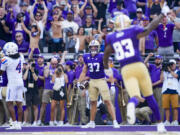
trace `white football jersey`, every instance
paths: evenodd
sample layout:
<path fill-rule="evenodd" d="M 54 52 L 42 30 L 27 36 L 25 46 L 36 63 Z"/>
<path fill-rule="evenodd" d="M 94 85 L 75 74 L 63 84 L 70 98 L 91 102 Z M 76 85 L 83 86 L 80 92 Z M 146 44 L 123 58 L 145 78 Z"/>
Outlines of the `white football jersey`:
<path fill-rule="evenodd" d="M 19 86 L 23 86 L 24 84 L 23 85 L 22 71 L 24 60 L 24 59 L 23 55 L 19 55 L 21 56 L 17 59 L 13 59 L 9 57 L 5 56 L 5 57 L 1 59 L 1 69 L 2 71 L 6 71 L 7 72 L 8 84 L 9 85 Z"/>

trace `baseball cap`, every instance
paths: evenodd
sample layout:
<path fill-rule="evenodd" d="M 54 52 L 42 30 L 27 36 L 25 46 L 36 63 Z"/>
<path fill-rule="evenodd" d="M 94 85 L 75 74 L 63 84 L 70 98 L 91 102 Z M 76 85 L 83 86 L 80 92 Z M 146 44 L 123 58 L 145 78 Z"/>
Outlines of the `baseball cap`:
<path fill-rule="evenodd" d="M 113 58 L 111 57 L 110 56 L 108 60 L 110 61 L 113 61 Z"/>
<path fill-rule="evenodd" d="M 70 60 L 69 59 L 66 63 L 66 65 L 72 66 L 73 64 L 74 63 Z"/>
<path fill-rule="evenodd" d="M 61 7 L 57 4 L 53 6 L 53 10 L 55 8 L 59 8 Z"/>
<path fill-rule="evenodd" d="M 141 8 L 139 8 L 135 11 L 138 12 L 142 13 L 143 12 Z"/>
<path fill-rule="evenodd" d="M 176 64 L 176 61 L 174 59 L 170 59 L 169 62 L 169 63 L 173 63 Z"/>
<path fill-rule="evenodd" d="M 162 59 L 162 56 L 161 55 L 157 55 L 156 54 L 155 59 Z"/>

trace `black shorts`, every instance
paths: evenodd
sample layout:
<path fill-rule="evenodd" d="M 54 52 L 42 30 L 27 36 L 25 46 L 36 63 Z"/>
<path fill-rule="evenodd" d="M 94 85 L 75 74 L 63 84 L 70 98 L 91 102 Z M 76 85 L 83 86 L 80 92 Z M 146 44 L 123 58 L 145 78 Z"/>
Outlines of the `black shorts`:
<path fill-rule="evenodd" d="M 53 93 L 53 98 L 52 99 L 57 101 L 61 100 L 65 100 L 66 98 L 66 92 L 64 87 L 59 90 L 58 91 L 54 90 Z"/>
<path fill-rule="evenodd" d="M 26 95 L 26 106 L 28 107 L 32 105 L 39 105 L 40 102 L 39 95 L 38 93 L 26 92 L 25 97 Z"/>
<path fill-rule="evenodd" d="M 62 38 L 58 39 L 56 40 L 58 41 L 54 41 L 52 38 L 52 43 L 50 49 L 51 47 L 51 52 L 55 52 L 58 53 L 59 51 L 63 52 L 64 51 L 63 40 Z"/>

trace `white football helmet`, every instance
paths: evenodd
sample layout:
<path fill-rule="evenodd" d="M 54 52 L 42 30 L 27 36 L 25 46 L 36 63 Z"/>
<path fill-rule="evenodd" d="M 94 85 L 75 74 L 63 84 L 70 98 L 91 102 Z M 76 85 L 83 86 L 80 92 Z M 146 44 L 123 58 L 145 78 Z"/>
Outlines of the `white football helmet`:
<path fill-rule="evenodd" d="M 97 54 L 98 53 L 100 49 L 100 45 L 99 41 L 95 40 L 92 40 L 89 44 L 89 49 L 91 54 Z M 91 48 L 94 47 L 96 48 Z"/>
<path fill-rule="evenodd" d="M 8 56 L 10 55 L 14 55 L 18 53 L 18 47 L 16 43 L 12 42 L 8 42 L 4 45 L 3 50 L 4 54 Z"/>
<path fill-rule="evenodd" d="M 131 24 L 131 20 L 130 19 L 127 15 L 121 14 L 118 15 L 113 18 L 114 28 L 114 30 L 119 31 L 120 31 L 129 27 L 130 27 Z"/>

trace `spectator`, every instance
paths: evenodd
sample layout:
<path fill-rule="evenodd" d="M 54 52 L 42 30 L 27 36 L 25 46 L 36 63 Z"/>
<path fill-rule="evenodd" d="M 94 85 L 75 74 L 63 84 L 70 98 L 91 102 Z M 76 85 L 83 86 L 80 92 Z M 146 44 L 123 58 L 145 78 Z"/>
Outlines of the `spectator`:
<path fill-rule="evenodd" d="M 83 5 L 80 9 L 80 15 L 83 21 L 83 24 L 85 24 L 86 16 L 91 16 L 92 17 L 92 21 L 94 25 L 94 20 L 97 16 L 98 11 L 96 7 L 93 2 L 93 0 L 89 0 L 89 5 L 90 4 L 89 6 L 87 2 L 88 0 L 85 0 L 84 4 Z"/>
<path fill-rule="evenodd" d="M 144 17 L 143 12 L 141 8 L 138 8 L 136 12 L 136 14 L 137 18 L 133 19 L 133 20 L 132 24 L 136 25 L 140 24 L 141 26 L 141 22 L 142 22 Z"/>
<path fill-rule="evenodd" d="M 86 15 L 85 25 L 84 23 L 83 27 L 85 31 L 85 35 L 91 36 L 92 34 L 92 30 L 95 26 L 93 23 L 93 21 L 92 16 L 88 15 L 87 17 Z"/>
<path fill-rule="evenodd" d="M 54 54 L 58 53 L 61 54 L 64 50 L 63 40 L 62 29 L 61 22 L 62 24 L 61 17 L 61 13 L 62 15 L 61 11 L 57 12 L 59 11 L 54 11 L 53 14 L 53 20 L 51 22 L 52 40 L 52 43 L 50 47 L 51 48 L 51 52 Z"/>
<path fill-rule="evenodd" d="M 74 36 L 73 30 L 70 26 L 70 28 L 67 28 L 66 30 L 67 36 L 66 34 L 65 45 L 65 50 L 69 52 L 70 53 L 75 53 L 75 47 L 77 42 L 75 37 Z"/>
<path fill-rule="evenodd" d="M 107 8 L 108 4 L 108 1 L 110 0 L 94 0 L 94 3 L 97 9 L 101 9 L 99 10 L 98 10 L 97 14 L 97 18 L 98 20 L 102 18 L 103 18 L 104 22 L 103 20 L 103 25 L 107 24 L 106 23 L 106 12 L 105 12 Z"/>
<path fill-rule="evenodd" d="M 122 0 L 117 0 L 116 8 L 112 10 L 111 17 L 116 17 L 114 16 L 118 15 L 122 13 L 128 16 L 129 14 L 126 8 L 125 10 L 123 7 L 124 5 L 124 1 Z"/>
<path fill-rule="evenodd" d="M 42 98 L 42 105 L 40 111 L 40 117 L 38 121 L 38 125 L 42 125 L 42 121 L 41 123 L 45 110 L 45 109 L 47 105 L 50 101 L 51 98 L 52 100 L 53 94 L 53 87 L 54 83 L 52 81 L 52 77 L 58 64 L 58 60 L 56 58 L 52 58 L 50 64 L 47 65 L 44 70 L 44 77 L 45 81 L 44 84 L 45 84 L 43 93 Z"/>
<path fill-rule="evenodd" d="M 23 79 L 26 81 L 25 86 L 27 88 L 27 92 L 25 93 L 26 99 L 26 111 L 29 112 L 31 106 L 33 107 L 34 117 L 34 119 L 33 126 L 37 126 L 38 114 L 39 97 L 38 84 L 37 86 L 38 76 L 38 71 L 39 70 L 35 69 L 35 62 L 33 60 L 29 60 L 28 63 L 28 65 L 25 72 L 23 76 Z M 30 114 L 26 113 L 25 112 L 26 116 L 24 118 L 24 123 L 22 124 L 26 125 L 28 116 Z"/>
<path fill-rule="evenodd" d="M 38 43 L 39 45 L 39 49 L 40 47 L 41 52 L 43 52 L 43 48 L 45 44 L 44 40 L 43 39 L 43 35 L 46 23 L 48 12 L 48 10 L 46 6 L 44 1 L 40 1 L 40 2 L 39 4 L 36 0 L 32 7 L 30 11 L 30 17 L 32 22 L 36 22 L 38 26 L 40 29 L 40 39 Z M 35 17 L 33 13 L 36 5 L 38 5 L 38 6 L 40 10 L 42 9 L 42 11 L 39 11 L 37 10 L 36 14 L 35 12 Z M 43 13 L 44 11 L 44 15 Z"/>
<path fill-rule="evenodd" d="M 66 64 L 66 68 L 67 72 L 66 73 L 68 77 L 67 92 L 67 112 L 68 124 L 71 124 L 72 122 L 72 112 L 73 106 L 72 108 L 73 102 L 72 98 L 73 94 L 72 96 L 73 92 L 73 82 L 75 78 L 75 74 L 73 70 L 74 70 L 74 66 L 72 61 L 67 61 Z"/>
<path fill-rule="evenodd" d="M 63 26 L 61 26 L 63 30 L 63 37 L 64 43 L 66 38 L 67 32 L 66 34 L 66 29 L 71 27 L 73 31 L 73 34 L 76 34 L 78 30 L 79 27 L 77 23 L 74 22 L 73 17 L 73 12 L 72 11 L 68 11 L 67 15 L 67 19 L 61 22 L 63 23 L 61 25 Z"/>
<path fill-rule="evenodd" d="M 159 24 L 159 25 L 156 29 L 158 35 L 159 43 L 158 54 L 163 56 L 164 55 L 174 55 L 174 48 L 172 39 L 174 27 L 177 26 L 175 27 L 180 28 L 179 25 L 179 23 L 171 24 L 173 23 L 168 23 L 167 17 L 164 17 L 162 21 L 162 24 Z"/>
<path fill-rule="evenodd" d="M 76 47 L 75 45 L 76 52 L 85 52 L 86 44 L 88 40 L 88 36 L 85 35 L 85 31 L 83 27 L 79 27 L 77 35 L 75 35 L 76 40 L 77 42 L 76 43 Z"/>
<path fill-rule="evenodd" d="M 64 107 L 66 98 L 66 88 L 67 90 L 66 84 L 68 83 L 68 79 L 66 74 L 64 72 L 62 68 L 64 67 L 60 66 L 55 70 L 55 72 L 52 77 L 52 82 L 54 83 L 53 90 L 53 95 L 51 103 L 51 116 L 50 125 L 53 125 L 54 119 L 55 118 L 54 115 L 55 110 L 57 102 L 59 102 L 60 108 L 60 123 L 59 121 L 58 126 L 63 126 L 64 123 L 65 109 Z"/>
<path fill-rule="evenodd" d="M 80 12 L 79 5 L 77 3 L 76 5 L 72 5 L 72 10 L 74 13 L 74 22 L 75 22 L 80 26 L 82 26 L 82 20 L 80 16 Z"/>
<path fill-rule="evenodd" d="M 173 38 L 174 52 L 176 52 L 180 54 L 180 38 L 179 40 L 180 34 L 180 28 L 179 30 L 176 26 L 173 31 Z M 169 16 L 171 20 L 174 24 L 178 25 L 178 22 L 180 25 L 180 19 L 178 16 L 177 18 L 174 10 L 171 10 L 171 11 Z"/>
<path fill-rule="evenodd" d="M 136 11 L 137 9 L 136 4 L 136 0 L 124 0 L 125 6 L 129 13 L 129 15 L 130 19 L 134 19 L 136 16 Z"/>
<path fill-rule="evenodd" d="M 18 46 L 18 52 L 20 52 L 24 54 L 28 54 L 27 53 L 29 49 L 29 43 L 24 40 L 23 33 L 21 32 L 17 32 L 15 35 L 15 42 Z"/>
<path fill-rule="evenodd" d="M 38 24 L 37 23 L 36 21 L 35 24 L 32 24 L 31 29 L 31 31 L 28 30 L 24 24 L 22 20 L 22 26 L 25 32 L 29 35 L 30 39 L 30 46 L 28 52 L 30 58 L 32 54 L 33 58 L 37 57 L 40 53 L 39 49 L 39 45 L 40 35 L 41 31 Z"/>
<path fill-rule="evenodd" d="M 156 100 L 158 104 L 159 109 L 161 114 L 161 118 L 163 121 L 164 117 L 164 112 L 162 106 L 162 93 L 161 95 L 162 90 L 163 76 L 162 78 L 163 74 L 162 76 L 163 72 L 161 71 L 162 69 L 162 56 L 158 55 L 155 56 L 155 62 L 154 64 L 148 63 L 149 59 L 154 55 L 153 53 L 149 53 L 144 62 L 147 67 L 149 71 L 152 83 L 153 89 L 153 93 Z"/>
<path fill-rule="evenodd" d="M 39 96 L 40 102 L 40 106 L 42 101 L 42 96 L 44 89 L 44 67 L 45 69 L 44 61 L 44 57 L 41 55 L 39 55 L 37 59 L 35 68 L 38 70 L 38 83 L 37 81 L 38 89 Z"/>
<path fill-rule="evenodd" d="M 148 0 L 148 6 L 150 13 L 150 17 L 152 20 L 155 16 L 160 14 L 161 12 L 161 8 L 163 7 L 164 1 L 165 0 L 153 0 L 155 1 L 151 0 Z"/>
<path fill-rule="evenodd" d="M 145 55 L 145 52 L 146 54 L 152 52 L 150 53 L 155 53 L 153 52 L 157 51 L 157 49 L 159 45 L 157 32 L 154 30 L 149 34 L 149 35 L 145 37 L 143 43 L 141 40 L 140 45 L 142 48 L 142 54 Z M 147 27 L 149 23 L 149 19 L 148 17 L 144 17 L 143 22 L 143 26 L 146 27 Z M 156 44 L 156 48 L 155 50 L 155 46 Z"/>
<path fill-rule="evenodd" d="M 76 111 L 77 114 L 75 118 L 76 123 L 78 123 L 78 120 L 80 114 L 80 123 L 81 125 L 85 125 L 88 121 L 88 120 L 85 113 L 86 107 L 86 89 L 79 89 L 78 92 L 77 107 Z M 75 76 L 76 80 L 78 80 L 83 69 L 84 63 L 83 55 L 81 54 L 79 54 L 77 60 L 78 58 L 78 64 L 75 70 Z M 88 75 L 88 73 L 84 79 L 85 80 L 87 81 L 89 79 Z"/>
<path fill-rule="evenodd" d="M 170 126 L 170 102 L 173 110 L 173 120 L 171 124 L 171 125 L 176 126 L 178 125 L 178 106 L 179 108 L 178 101 L 178 94 L 180 94 L 180 88 L 178 80 L 180 74 L 176 74 L 178 73 L 178 70 L 176 70 L 176 61 L 174 59 L 170 59 L 172 60 L 169 60 L 169 64 L 167 65 L 166 66 L 163 72 L 164 82 L 163 80 L 162 95 L 162 105 L 165 110 L 166 118 L 166 120 L 164 124 L 168 126 L 169 124 Z"/>

